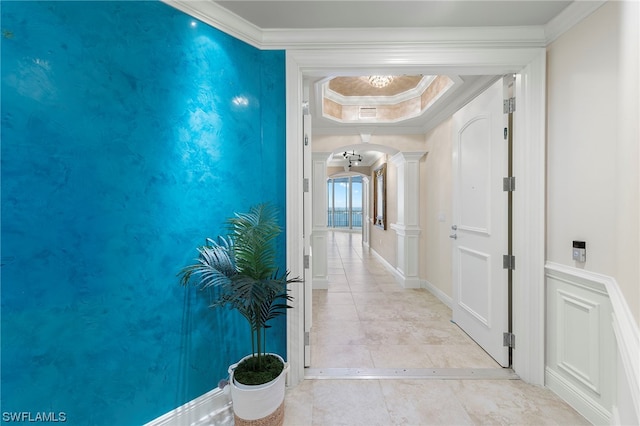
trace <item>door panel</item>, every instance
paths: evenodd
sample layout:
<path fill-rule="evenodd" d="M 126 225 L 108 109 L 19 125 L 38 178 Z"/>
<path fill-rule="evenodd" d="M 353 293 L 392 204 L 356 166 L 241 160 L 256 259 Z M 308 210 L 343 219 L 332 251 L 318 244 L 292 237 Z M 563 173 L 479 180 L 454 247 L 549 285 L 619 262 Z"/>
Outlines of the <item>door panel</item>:
<path fill-rule="evenodd" d="M 470 284 L 468 285 L 460 286 L 459 306 L 468 313 L 473 316 L 485 326 L 490 327 L 490 300 L 489 295 L 491 292 L 489 288 L 491 284 L 491 256 L 486 253 L 479 252 L 462 247 L 459 247 L 460 277 L 461 281 Z"/>
<path fill-rule="evenodd" d="M 503 346 L 503 333 L 508 331 L 507 273 L 502 264 L 502 255 L 507 253 L 508 231 L 507 215 L 508 209 L 507 196 L 502 187 L 502 178 L 507 175 L 507 146 L 503 138 L 502 85 L 501 79 L 454 115 L 453 180 L 454 187 L 453 228 L 453 320 L 502 366 L 509 366 L 509 349 Z"/>
<path fill-rule="evenodd" d="M 490 206 L 489 177 L 487 171 L 490 170 L 491 140 L 485 135 L 490 135 L 490 116 L 481 115 L 471 119 L 459 132 L 460 192 L 460 219 L 458 227 L 470 231 L 482 232 L 488 234 L 490 217 Z"/>

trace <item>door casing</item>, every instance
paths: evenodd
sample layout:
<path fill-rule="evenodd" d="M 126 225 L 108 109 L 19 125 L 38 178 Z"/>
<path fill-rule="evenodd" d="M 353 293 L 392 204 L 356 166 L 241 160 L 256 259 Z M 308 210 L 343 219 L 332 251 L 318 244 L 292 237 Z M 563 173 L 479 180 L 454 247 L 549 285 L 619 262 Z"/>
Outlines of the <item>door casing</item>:
<path fill-rule="evenodd" d="M 337 73 L 366 73 L 374 70 L 391 74 L 407 73 L 474 75 L 502 75 L 517 72 L 520 76 L 516 83 L 517 114 L 514 139 L 519 141 L 514 153 L 513 168 L 518 180 L 518 188 L 513 197 L 514 223 L 518 224 L 513 233 L 513 250 L 518 267 L 513 273 L 514 286 L 513 293 L 513 330 L 517 340 L 517 346 L 513 353 L 513 369 L 525 382 L 544 385 L 544 250 L 545 216 L 545 94 L 546 52 L 545 48 L 502 48 L 462 47 L 453 50 L 446 46 L 424 45 L 397 47 L 381 46 L 375 49 L 359 49 L 341 48 L 317 50 L 287 50 L 286 55 L 286 73 L 287 165 L 286 224 L 287 246 L 287 267 L 293 276 L 302 276 L 304 245 L 302 228 L 304 213 L 302 198 L 303 170 L 302 113 L 303 93 L 303 78 L 308 77 L 319 77 Z M 287 359 L 290 366 L 289 384 L 294 385 L 304 379 L 304 297 L 300 286 L 293 286 L 291 294 L 294 298 L 293 308 L 287 312 Z"/>

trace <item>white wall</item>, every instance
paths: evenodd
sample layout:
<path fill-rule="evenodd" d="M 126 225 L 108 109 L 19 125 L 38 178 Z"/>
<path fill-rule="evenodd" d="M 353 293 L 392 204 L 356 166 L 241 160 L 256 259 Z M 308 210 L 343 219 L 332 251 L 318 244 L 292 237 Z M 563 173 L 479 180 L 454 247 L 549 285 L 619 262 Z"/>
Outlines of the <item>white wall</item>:
<path fill-rule="evenodd" d="M 450 238 L 452 221 L 452 202 L 451 198 L 452 186 L 452 120 L 448 119 L 427 134 L 425 138 L 428 152 L 421 168 L 421 190 L 422 194 L 420 207 L 421 215 L 422 240 L 423 244 L 420 262 L 420 276 L 425 278 L 431 290 L 433 287 L 452 298 L 451 247 L 451 242 Z"/>
<path fill-rule="evenodd" d="M 638 25 L 638 2 L 609 2 L 562 36 L 548 47 L 547 166 L 547 259 L 552 262 L 580 268 L 614 277 L 619 284 L 637 323 L 640 323 L 640 241 L 638 201 L 640 193 L 638 173 L 639 164 L 638 143 Z M 582 265 L 571 260 L 572 240 L 582 240 L 587 242 L 587 261 Z"/>
<path fill-rule="evenodd" d="M 638 326 L 640 322 L 640 228 L 639 131 L 639 51 L 640 3 L 633 1 L 610 1 L 552 43 L 547 50 L 547 228 L 546 243 L 547 257 L 546 290 L 547 299 L 546 384 L 595 424 L 637 424 L 640 419 L 640 370 Z M 572 240 L 587 241 L 587 259 L 585 263 L 574 262 L 571 257 Z"/>

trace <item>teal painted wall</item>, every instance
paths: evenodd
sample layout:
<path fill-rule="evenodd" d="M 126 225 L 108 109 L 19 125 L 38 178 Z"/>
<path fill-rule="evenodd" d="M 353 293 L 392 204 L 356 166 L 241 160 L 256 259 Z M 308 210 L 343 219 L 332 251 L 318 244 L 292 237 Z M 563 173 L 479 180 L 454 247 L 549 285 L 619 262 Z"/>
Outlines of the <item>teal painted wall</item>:
<path fill-rule="evenodd" d="M 278 205 L 284 226 L 285 196 L 285 127 L 284 51 L 259 51 L 160 2 L 2 2 L 1 54 L 1 253 L 2 413 L 63 413 L 69 425 L 123 425 L 144 423 L 212 389 L 226 374 L 227 366 L 250 352 L 248 329 L 234 312 L 209 310 L 203 297 L 178 285 L 177 272 L 197 255 L 195 247 L 221 231 L 224 218 L 264 200 Z M 271 330 L 269 350 L 285 355 L 285 321 L 283 317 Z M 283 234 L 278 245 L 281 269 L 285 259 Z"/>

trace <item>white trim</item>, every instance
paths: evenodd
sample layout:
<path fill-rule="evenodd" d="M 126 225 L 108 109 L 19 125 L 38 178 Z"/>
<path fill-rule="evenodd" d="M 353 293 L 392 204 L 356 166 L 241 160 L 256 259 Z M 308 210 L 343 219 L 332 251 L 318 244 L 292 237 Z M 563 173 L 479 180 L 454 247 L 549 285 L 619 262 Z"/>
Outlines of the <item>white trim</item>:
<path fill-rule="evenodd" d="M 544 385 L 545 335 L 545 295 L 544 291 L 545 227 L 546 125 L 546 81 L 546 50 L 542 49 L 528 63 L 516 78 L 516 87 L 517 107 L 514 120 L 514 139 L 517 145 L 513 157 L 514 173 L 518 180 L 518 188 L 513 197 L 514 224 L 518 224 L 513 231 L 513 252 L 516 258 L 517 266 L 513 273 L 513 333 L 518 336 L 518 346 L 513 352 L 513 367 L 517 374 L 526 382 L 540 385 Z"/>
<path fill-rule="evenodd" d="M 616 280 L 612 277 L 548 261 L 545 266 L 547 276 L 558 280 L 567 281 L 593 289 L 598 285 L 604 286 L 612 307 L 612 327 L 625 375 L 628 381 L 636 417 L 640 420 L 640 359 L 638 355 L 640 351 L 640 332 L 636 322 Z"/>
<path fill-rule="evenodd" d="M 264 31 L 260 28 L 222 7 L 213 1 L 166 0 L 161 1 L 201 21 L 257 48 L 263 48 L 263 37 Z"/>
<path fill-rule="evenodd" d="M 286 58 L 286 195 L 286 247 L 287 269 L 293 277 L 304 277 L 303 256 L 304 251 L 303 230 L 303 150 L 302 136 L 303 78 L 300 67 L 295 59 L 287 51 Z M 289 294 L 293 297 L 292 308 L 287 311 L 287 360 L 290 366 L 288 377 L 288 385 L 294 385 L 304 379 L 304 285 L 293 285 Z"/>
<path fill-rule="evenodd" d="M 427 280 L 421 280 L 421 288 L 425 288 L 427 290 L 440 300 L 444 304 L 451 309 L 453 305 L 453 299 L 448 295 Z"/>
<path fill-rule="evenodd" d="M 369 247 L 368 249 L 385 268 L 394 275 L 394 277 L 399 284 L 400 284 L 404 281 L 404 277 L 399 270 L 390 263 L 381 255 L 374 249 Z"/>
<path fill-rule="evenodd" d="M 520 148 L 515 160 L 521 192 L 516 190 L 514 222 L 522 225 L 516 234 L 515 251 L 520 260 L 516 274 L 519 290 L 514 299 L 514 323 L 518 326 L 519 350 L 514 352 L 514 371 L 527 382 L 542 385 L 544 381 L 544 277 L 545 163 L 545 64 L 546 50 L 542 48 L 479 48 L 472 43 L 452 50 L 449 45 L 425 44 L 409 45 L 402 49 L 383 47 L 376 49 L 345 49 L 340 47 L 324 50 L 290 50 L 286 52 L 287 60 L 287 217 L 288 259 L 295 263 L 287 265 L 295 276 L 300 260 L 293 254 L 300 253 L 302 235 L 296 222 L 301 219 L 302 202 L 299 195 L 288 192 L 300 190 L 298 183 L 302 181 L 298 122 L 301 115 L 301 99 L 303 77 L 323 77 L 337 70 L 341 72 L 378 72 L 401 73 L 479 75 L 484 74 L 500 75 L 511 72 L 520 72 L 521 86 L 517 118 L 516 136 Z M 296 305 L 288 313 L 288 360 L 292 365 L 291 385 L 303 378 L 303 358 L 298 355 L 302 330 L 299 324 L 300 307 Z"/>
<path fill-rule="evenodd" d="M 610 424 L 611 413 L 599 404 L 590 399 L 585 397 L 584 393 L 574 385 L 550 368 L 546 368 L 546 376 L 547 386 L 592 423 L 601 425 Z"/>
<path fill-rule="evenodd" d="M 203 426 L 213 424 L 220 424 L 222 419 L 233 415 L 231 401 L 228 393 L 218 387 L 153 420 L 143 426 Z"/>
<path fill-rule="evenodd" d="M 545 25 L 544 29 L 547 45 L 551 43 L 574 26 L 592 13 L 604 4 L 606 3 L 606 0 L 592 0 L 588 1 L 574 1 L 566 8 Z"/>
<path fill-rule="evenodd" d="M 316 29 L 263 29 L 224 8 L 213 1 L 161 0 L 165 3 L 259 49 L 328 48 L 340 47 L 363 48 L 376 48 L 382 45 L 396 47 L 427 43 L 441 46 L 456 47 L 472 45 L 479 47 L 544 47 L 603 5 L 607 0 L 575 1 L 544 26 L 477 27 L 401 28 L 386 28 L 364 29 L 360 28 Z"/>
<path fill-rule="evenodd" d="M 365 29 L 361 28 L 321 29 L 263 29 L 262 48 L 269 49 L 279 49 L 312 48 L 319 49 L 334 48 L 338 46 L 342 48 L 376 48 L 380 46 L 397 47 L 428 43 L 442 46 L 455 47 L 465 46 L 471 43 L 479 47 L 493 46 L 508 47 L 543 47 L 545 43 L 544 27 L 539 26 L 521 26 L 517 27 L 450 27 L 428 28 L 381 28 Z"/>

